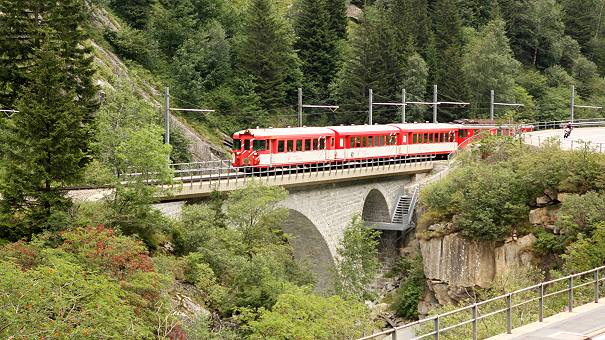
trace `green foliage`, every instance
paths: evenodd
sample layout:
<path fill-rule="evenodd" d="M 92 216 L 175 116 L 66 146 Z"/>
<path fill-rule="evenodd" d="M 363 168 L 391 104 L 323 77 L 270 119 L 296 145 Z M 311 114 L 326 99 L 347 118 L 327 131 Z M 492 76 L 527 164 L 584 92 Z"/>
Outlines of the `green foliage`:
<path fill-rule="evenodd" d="M 418 304 L 424 292 L 426 284 L 424 273 L 422 257 L 418 254 L 414 259 L 402 258 L 399 261 L 398 270 L 404 277 L 401 282 L 396 294 L 396 298 L 393 306 L 398 316 L 402 317 L 408 320 L 414 320 L 418 318 Z"/>
<path fill-rule="evenodd" d="M 239 71 L 242 75 L 251 75 L 255 86 L 254 91 L 261 98 L 260 105 L 264 110 L 274 110 L 281 109 L 294 101 L 301 76 L 299 66 L 300 62 L 292 46 L 293 38 L 290 34 L 286 23 L 277 13 L 270 0 L 251 0 L 246 11 L 242 28 L 241 35 L 238 39 L 237 50 L 237 56 Z"/>
<path fill-rule="evenodd" d="M 363 301 L 371 296 L 371 292 L 369 286 L 376 274 L 379 266 L 378 255 L 378 244 L 379 232 L 366 227 L 359 216 L 354 216 L 352 220 L 345 230 L 343 237 L 337 248 L 337 253 L 339 257 L 336 264 L 336 273 L 335 286 L 337 294 L 346 299 L 358 300 Z"/>
<path fill-rule="evenodd" d="M 593 225 L 594 230 L 592 236 L 588 237 L 583 234 L 579 234 L 578 240 L 568 246 L 566 250 L 566 254 L 561 255 L 564 261 L 564 268 L 570 273 L 587 271 L 596 267 L 601 266 L 605 263 L 605 223 L 603 218 L 600 222 Z"/>
<path fill-rule="evenodd" d="M 132 337 L 147 334 L 136 317 L 134 307 L 128 305 L 124 299 L 124 294 L 119 285 L 100 275 L 87 272 L 80 266 L 60 257 L 55 257 L 46 265 L 42 265 L 30 270 L 24 271 L 18 266 L 10 262 L 0 261 L 0 287 L 4 293 L 0 297 L 0 319 L 3 325 L 0 335 L 4 337 L 27 337 L 34 333 L 38 336 L 51 338 L 66 337 L 92 338 L 101 337 Z"/>
<path fill-rule="evenodd" d="M 505 22 L 502 20 L 495 20 L 490 22 L 480 30 L 478 34 L 469 41 L 464 58 L 463 70 L 467 75 L 470 90 L 473 95 L 473 102 L 480 103 L 489 102 L 490 90 L 494 90 L 498 95 L 498 100 L 511 101 L 514 99 L 514 80 L 520 66 L 520 63 L 514 59 L 512 51 L 510 48 L 508 39 L 505 34 Z"/>
<path fill-rule="evenodd" d="M 5 306 L 0 312 L 0 322 L 7 321 L 0 332 L 4 336 L 27 336 L 34 333 L 50 337 L 75 337 L 79 338 L 98 337 L 163 337 L 169 334 L 160 329 L 160 322 L 176 323 L 165 307 L 168 302 L 163 292 L 166 288 L 166 280 L 163 275 L 157 274 L 144 246 L 138 241 L 115 233 L 110 229 L 100 226 L 96 228 L 76 229 L 56 235 L 46 235 L 29 243 L 21 242 L 10 244 L 0 248 L 0 286 L 5 293 L 0 298 L 0 305 Z M 54 249 L 47 245 L 59 242 L 59 247 Z"/>
<path fill-rule="evenodd" d="M 289 290 L 280 295 L 271 310 L 260 309 L 257 314 L 244 311 L 244 318 L 256 319 L 249 321 L 247 328 L 250 332 L 249 339 L 332 339 L 357 338 L 371 331 L 375 327 L 370 321 L 369 312 L 364 304 L 356 301 L 347 301 L 335 296 L 326 298 L 312 294 L 304 289 L 297 288 Z"/>
<path fill-rule="evenodd" d="M 239 307 L 257 308 L 262 307 L 270 309 L 277 300 L 278 296 L 287 289 L 299 285 L 307 285 L 312 283 L 310 275 L 302 269 L 293 257 L 292 250 L 286 239 L 278 229 L 287 216 L 287 211 L 277 205 L 285 198 L 285 190 L 277 187 L 269 187 L 253 182 L 247 188 L 232 192 L 225 201 L 216 201 L 215 206 L 203 205 L 193 205 L 184 208 L 180 225 L 177 230 L 178 238 L 177 249 L 183 253 L 187 253 L 184 275 L 186 280 L 193 283 L 202 290 L 207 304 L 224 315 L 229 315 Z"/>
<path fill-rule="evenodd" d="M 605 202 L 605 195 L 594 192 L 589 192 L 583 195 L 571 195 L 564 201 L 558 214 L 557 225 L 562 229 L 561 232 L 568 235 L 573 238 L 580 233 L 590 236 L 593 232 L 594 227 L 598 222 L 605 221 L 605 212 L 603 209 Z"/>
<path fill-rule="evenodd" d="M 339 20 L 342 27 L 331 27 L 337 24 L 337 18 L 331 20 L 327 0 L 298 0 L 297 5 L 297 11 L 294 23 L 294 28 L 297 35 L 297 39 L 294 45 L 301 62 L 301 69 L 304 79 L 305 97 L 311 102 L 322 102 L 326 100 L 329 93 L 328 88 L 336 74 L 340 60 L 339 41 L 346 28 L 346 21 Z M 341 18 L 344 12 L 344 1 L 333 1 L 333 6 L 340 4 Z"/>
<path fill-rule="evenodd" d="M 66 61 L 56 52 L 60 50 L 60 44 L 51 40 L 52 34 L 43 37 L 45 44 L 37 50 L 26 78 L 27 82 L 19 91 L 19 98 L 15 104 L 18 111 L 3 128 L 4 141 L 1 152 L 5 166 L 0 183 L 0 191 L 2 195 L 0 206 L 9 225 L 4 225 L 0 233 L 15 239 L 29 236 L 44 229 L 60 229 L 66 226 L 58 221 L 67 212 L 70 202 L 59 187 L 74 181 L 81 175 L 84 166 L 88 161 L 88 144 L 90 132 L 85 99 L 80 102 L 73 98 L 78 98 L 77 83 L 72 83 L 70 75 L 73 61 Z M 29 226 L 18 229 L 13 227 L 23 222 Z M 91 74 L 82 74 L 85 78 Z"/>
<path fill-rule="evenodd" d="M 149 19 L 151 12 L 152 6 L 156 0 L 110 0 L 110 6 L 133 27 L 139 29 L 143 29 L 146 25 Z"/>

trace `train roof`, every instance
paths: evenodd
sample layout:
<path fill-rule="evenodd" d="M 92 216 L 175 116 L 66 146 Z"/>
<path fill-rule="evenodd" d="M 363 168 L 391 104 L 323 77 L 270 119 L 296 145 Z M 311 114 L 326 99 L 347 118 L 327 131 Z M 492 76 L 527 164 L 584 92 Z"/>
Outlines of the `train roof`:
<path fill-rule="evenodd" d="M 271 139 L 271 138 L 288 137 L 292 136 L 303 137 L 333 136 L 334 136 L 335 132 L 327 128 L 319 127 L 294 127 L 292 128 L 271 128 L 249 129 L 236 132 L 233 136 L 235 138 L 239 137 L 242 135 L 251 135 L 255 137 L 259 137 Z"/>
<path fill-rule="evenodd" d="M 373 133 L 382 134 L 399 133 L 400 131 L 399 129 L 393 126 L 387 125 L 350 125 L 344 126 L 333 126 L 327 127 L 337 133 L 347 135 L 365 135 Z"/>
<path fill-rule="evenodd" d="M 461 127 L 461 125 L 445 123 L 406 123 L 402 124 L 389 124 L 389 125 L 397 128 L 404 131 L 430 130 L 440 130 L 438 131 L 457 129 Z"/>

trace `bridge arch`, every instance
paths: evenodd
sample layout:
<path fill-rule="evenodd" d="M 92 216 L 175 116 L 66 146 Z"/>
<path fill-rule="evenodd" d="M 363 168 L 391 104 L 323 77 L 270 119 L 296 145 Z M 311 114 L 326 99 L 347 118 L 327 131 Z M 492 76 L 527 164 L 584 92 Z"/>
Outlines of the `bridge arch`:
<path fill-rule="evenodd" d="M 289 213 L 287 220 L 283 224 L 282 229 L 288 236 L 288 240 L 292 247 L 296 259 L 307 263 L 316 277 L 317 283 L 317 290 L 321 292 L 327 291 L 332 285 L 331 274 L 331 268 L 333 267 L 334 261 L 328 245 L 325 239 L 319 231 L 317 227 L 309 218 L 299 211 L 292 209 L 288 209 Z"/>
<path fill-rule="evenodd" d="M 370 222 L 391 222 L 391 219 L 389 211 L 389 207 L 385 197 L 381 191 L 377 189 L 371 189 L 366 196 L 364 200 L 362 212 L 362 220 Z"/>

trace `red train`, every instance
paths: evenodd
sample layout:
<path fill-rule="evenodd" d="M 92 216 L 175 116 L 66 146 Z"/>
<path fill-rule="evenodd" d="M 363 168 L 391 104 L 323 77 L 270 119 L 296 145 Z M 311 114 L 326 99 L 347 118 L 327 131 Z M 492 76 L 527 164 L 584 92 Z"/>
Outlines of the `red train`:
<path fill-rule="evenodd" d="M 468 144 L 475 136 L 484 131 L 493 134 L 512 135 L 518 132 L 526 132 L 534 130 L 532 126 L 513 127 L 489 125 L 478 125 L 414 123 L 415 124 L 402 124 L 318 127 L 249 129 L 237 132 L 233 135 L 233 167 L 251 166 L 257 168 L 269 168 L 296 165 L 319 164 L 334 162 L 345 162 L 363 159 L 386 159 L 425 155 L 445 156 Z"/>

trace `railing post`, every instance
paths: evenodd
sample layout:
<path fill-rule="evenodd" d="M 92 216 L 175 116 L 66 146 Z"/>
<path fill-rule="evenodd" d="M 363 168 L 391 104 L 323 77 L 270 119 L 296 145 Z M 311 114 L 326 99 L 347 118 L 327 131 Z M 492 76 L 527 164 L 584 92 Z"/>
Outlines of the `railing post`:
<path fill-rule="evenodd" d="M 506 303 L 507 307 L 506 312 L 506 321 L 507 325 L 506 326 L 507 330 L 507 334 L 512 334 L 512 296 L 509 292 L 506 297 Z"/>
<path fill-rule="evenodd" d="M 391 340 L 397 340 L 397 331 L 395 328 L 394 331 L 391 336 Z"/>
<path fill-rule="evenodd" d="M 439 316 L 436 316 L 434 320 L 434 340 L 439 340 Z"/>
<path fill-rule="evenodd" d="M 544 314 L 544 285 L 542 282 L 540 286 L 539 306 L 539 322 L 543 322 Z"/>
<path fill-rule="evenodd" d="M 472 334 L 473 340 L 477 340 L 477 319 L 478 313 L 477 309 L 478 309 L 476 302 L 472 307 Z"/>
<path fill-rule="evenodd" d="M 594 273 L 594 291 L 595 289 L 594 299 L 595 303 L 598 303 L 599 301 L 599 269 L 597 268 Z"/>
<path fill-rule="evenodd" d="M 568 311 L 571 312 L 572 312 L 573 308 L 573 276 L 570 276 L 568 280 Z"/>

